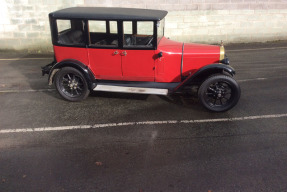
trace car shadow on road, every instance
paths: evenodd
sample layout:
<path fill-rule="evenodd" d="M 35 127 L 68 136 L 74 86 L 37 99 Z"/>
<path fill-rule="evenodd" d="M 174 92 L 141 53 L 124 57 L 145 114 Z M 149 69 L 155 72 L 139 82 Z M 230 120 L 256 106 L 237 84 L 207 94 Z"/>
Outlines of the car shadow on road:
<path fill-rule="evenodd" d="M 146 99 L 150 96 L 149 95 L 143 94 L 137 94 L 125 93 L 109 92 L 91 91 L 90 95 L 89 96 L 89 97 L 100 98 L 108 98 L 123 99 L 140 100 L 148 100 Z"/>
<path fill-rule="evenodd" d="M 197 97 L 190 95 L 178 94 L 174 94 L 176 95 L 162 96 L 157 96 L 161 99 L 169 103 L 170 103 L 181 106 L 187 108 L 193 108 L 195 110 L 202 110 L 202 106 L 201 106 Z"/>
<path fill-rule="evenodd" d="M 202 107 L 199 102 L 198 98 L 193 96 L 187 95 L 178 94 L 176 95 L 170 95 L 166 96 L 158 95 L 157 97 L 166 102 L 172 104 L 187 108 L 192 108 L 196 110 L 202 110 Z M 89 96 L 89 97 L 100 98 L 107 98 L 122 99 L 137 100 L 141 100 L 143 101 L 148 99 L 151 95 L 143 94 L 120 93 L 110 92 L 100 92 L 92 91 Z"/>

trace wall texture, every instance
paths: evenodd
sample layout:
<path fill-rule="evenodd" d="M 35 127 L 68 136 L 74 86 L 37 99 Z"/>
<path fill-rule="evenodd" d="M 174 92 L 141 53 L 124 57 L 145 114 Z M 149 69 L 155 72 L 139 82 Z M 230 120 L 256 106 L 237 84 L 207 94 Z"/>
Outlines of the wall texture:
<path fill-rule="evenodd" d="M 48 13 L 63 8 L 75 6 L 121 7 L 160 9 L 168 10 L 169 14 L 166 18 L 166 36 L 179 41 L 190 42 L 213 43 L 218 43 L 222 40 L 228 43 L 239 42 L 262 42 L 276 40 L 287 40 L 287 0 L 155 0 L 76 0 L 1 0 L 0 5 L 0 49 L 27 49 L 33 51 L 44 51 L 51 50 L 50 33 L 48 18 Z"/>

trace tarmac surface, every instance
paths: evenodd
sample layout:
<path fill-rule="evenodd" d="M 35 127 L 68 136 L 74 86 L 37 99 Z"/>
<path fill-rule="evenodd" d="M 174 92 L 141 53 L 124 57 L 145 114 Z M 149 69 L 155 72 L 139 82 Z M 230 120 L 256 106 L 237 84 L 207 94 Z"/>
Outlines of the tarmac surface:
<path fill-rule="evenodd" d="M 176 191 L 207 191 L 287 191 L 287 47 L 287 42 L 274 42 L 274 43 L 240 44 L 226 46 L 228 56 L 237 73 L 235 77 L 242 89 L 241 101 L 231 110 L 223 113 L 212 113 L 203 108 L 196 99 L 181 97 L 163 97 L 152 95 L 144 95 L 94 92 L 83 102 L 73 103 L 63 100 L 54 88 L 47 85 L 47 76 L 42 77 L 40 67 L 52 61 L 52 55 L 30 55 L 4 52 L 0 54 L 0 191 L 123 191 L 127 192 Z"/>

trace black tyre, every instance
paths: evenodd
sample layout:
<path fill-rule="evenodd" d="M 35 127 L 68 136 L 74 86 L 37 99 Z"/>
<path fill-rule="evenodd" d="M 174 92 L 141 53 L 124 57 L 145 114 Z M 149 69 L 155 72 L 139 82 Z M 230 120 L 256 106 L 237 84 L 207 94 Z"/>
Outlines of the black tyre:
<path fill-rule="evenodd" d="M 55 78 L 55 85 L 60 95 L 67 100 L 73 102 L 80 101 L 84 99 L 88 96 L 90 91 L 89 90 L 87 82 L 85 78 L 81 72 L 74 68 L 70 67 L 64 67 L 57 72 Z"/>
<path fill-rule="evenodd" d="M 215 75 L 217 76 L 212 76 L 205 80 L 201 85 L 198 92 L 199 99 L 203 106 L 212 111 L 219 112 L 227 111 L 236 105 L 239 99 L 241 94 L 241 90 L 240 87 L 236 81 L 231 77 L 223 75 Z"/>

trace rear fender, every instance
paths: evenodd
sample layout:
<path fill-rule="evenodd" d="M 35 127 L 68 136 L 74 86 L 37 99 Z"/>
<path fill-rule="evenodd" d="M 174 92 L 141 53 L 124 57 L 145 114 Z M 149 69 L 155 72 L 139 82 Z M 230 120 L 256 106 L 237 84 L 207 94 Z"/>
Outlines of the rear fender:
<path fill-rule="evenodd" d="M 93 87 L 93 84 L 96 80 L 95 76 L 93 74 L 89 68 L 89 67 L 85 65 L 79 61 L 71 59 L 67 60 L 64 60 L 60 62 L 55 64 L 51 69 L 49 75 L 48 82 L 49 80 L 49 85 L 53 85 L 51 84 L 53 83 L 55 74 L 62 68 L 65 67 L 72 67 L 78 70 L 83 74 L 86 79 L 90 89 L 94 88 Z"/>
<path fill-rule="evenodd" d="M 235 70 L 231 66 L 222 64 L 211 64 L 204 67 L 203 67 L 193 74 L 191 74 L 178 86 L 172 91 L 175 92 L 181 91 L 182 88 L 187 85 L 198 83 L 200 83 L 210 76 L 214 74 L 222 74 L 226 73 L 230 75 L 230 76 L 234 76 L 235 74 Z"/>

